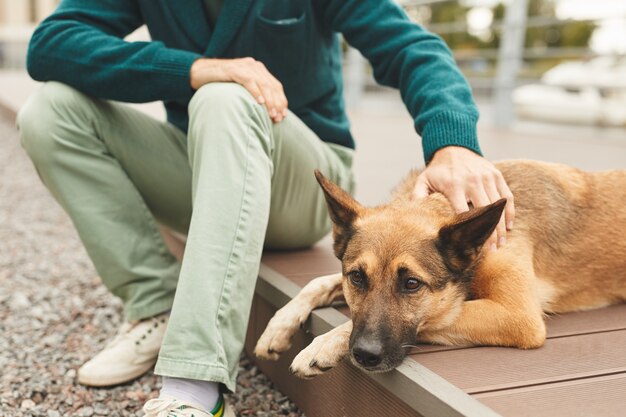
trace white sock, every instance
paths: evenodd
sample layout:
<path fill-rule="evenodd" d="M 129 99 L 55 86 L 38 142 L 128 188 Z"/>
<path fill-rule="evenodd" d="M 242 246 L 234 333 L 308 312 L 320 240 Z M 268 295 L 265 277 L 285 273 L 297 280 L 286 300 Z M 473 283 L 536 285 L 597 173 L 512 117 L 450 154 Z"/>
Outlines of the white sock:
<path fill-rule="evenodd" d="M 202 406 L 205 410 L 210 412 L 216 406 L 219 396 L 219 385 L 217 382 L 180 378 L 168 377 L 164 376 L 162 388 L 160 392 L 161 397 L 168 395 L 176 398 L 180 400 L 198 404 Z"/>

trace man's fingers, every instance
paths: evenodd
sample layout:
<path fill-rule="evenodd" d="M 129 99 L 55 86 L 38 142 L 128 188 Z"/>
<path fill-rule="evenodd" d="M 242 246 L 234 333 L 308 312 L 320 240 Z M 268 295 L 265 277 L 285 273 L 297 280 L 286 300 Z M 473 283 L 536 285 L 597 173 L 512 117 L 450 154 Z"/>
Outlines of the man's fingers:
<path fill-rule="evenodd" d="M 468 191 L 468 196 L 474 207 L 481 207 L 486 206 L 490 204 L 490 200 L 484 187 L 474 187 Z M 490 237 L 485 244 L 488 247 L 492 250 L 497 250 L 497 240 L 498 236 L 496 231 L 490 236 Z"/>
<path fill-rule="evenodd" d="M 444 193 L 450 202 L 454 210 L 458 213 L 465 212 L 469 210 L 468 202 L 467 201 L 467 197 L 464 191 L 460 188 L 455 188 Z"/>
<path fill-rule="evenodd" d="M 476 207 L 485 206 L 503 197 L 507 199 L 504 214 L 500 219 L 493 234 L 486 243 L 492 249 L 497 249 L 498 237 L 502 245 L 505 241 L 507 228 L 512 229 L 515 212 L 512 193 L 500 171 L 487 160 L 466 148 L 454 146 L 448 146 L 437 150 L 422 175 L 426 177 L 430 190 L 441 192 L 447 197 L 454 209 L 458 212 L 468 210 L 468 200 Z M 425 191 L 419 177 L 413 194 L 417 195 L 424 195 Z"/>
<path fill-rule="evenodd" d="M 254 67 L 254 78 L 262 93 L 265 98 L 265 105 L 272 120 L 274 117 L 271 110 L 275 107 L 275 100 L 273 92 L 271 87 L 271 83 L 268 79 L 268 74 L 264 67 L 261 63 L 257 61 Z"/>
<path fill-rule="evenodd" d="M 251 58 L 243 58 L 237 61 L 236 71 L 231 76 L 233 81 L 239 83 L 250 92 L 258 103 L 265 105 L 269 116 L 275 124 L 282 121 L 287 114 L 287 100 L 282 85 L 267 69 L 264 64 Z"/>
<path fill-rule="evenodd" d="M 500 196 L 507 199 L 507 203 L 505 207 L 505 214 L 506 228 L 512 231 L 514 222 L 515 214 L 515 210 L 514 197 L 505 180 L 501 174 L 497 177 L 497 181 L 496 185 L 499 192 Z"/>
<path fill-rule="evenodd" d="M 267 99 L 266 98 L 263 94 L 258 84 L 252 79 L 250 79 L 250 80 L 242 84 L 244 88 L 246 88 L 251 94 L 259 104 L 265 104 L 265 103 Z"/>
<path fill-rule="evenodd" d="M 475 208 L 486 206 L 490 204 L 490 200 L 484 187 L 476 187 L 467 191 L 467 195 Z"/>
<path fill-rule="evenodd" d="M 287 116 L 288 112 L 288 102 L 284 92 L 283 86 L 277 79 L 273 78 L 274 82 L 274 88 L 276 92 L 277 102 L 278 100 L 278 106 L 277 110 L 282 119 Z"/>
<path fill-rule="evenodd" d="M 426 198 L 430 193 L 430 186 L 429 188 L 427 181 L 422 177 L 424 176 L 419 176 L 417 179 L 413 192 L 413 198 L 418 199 Z"/>
<path fill-rule="evenodd" d="M 497 237 L 497 241 L 498 247 L 503 247 L 506 243 L 506 228 L 504 212 L 496 228 Z M 502 197 L 498 190 L 494 182 L 487 182 L 485 185 L 485 189 L 491 204 L 492 203 L 497 201 Z"/>
<path fill-rule="evenodd" d="M 268 94 L 271 95 L 271 100 L 266 104 L 270 115 L 274 123 L 278 123 L 278 122 L 282 121 L 283 117 L 281 100 L 279 92 L 276 90 L 272 84 L 268 83 L 266 87 L 269 92 Z"/>
<path fill-rule="evenodd" d="M 263 81 L 261 88 L 263 93 L 266 98 L 265 106 L 266 106 L 269 115 L 273 122 L 278 122 L 277 99 L 274 91 L 269 83 Z"/>
<path fill-rule="evenodd" d="M 282 93 L 278 88 L 279 82 L 267 69 L 263 63 L 257 61 L 256 66 L 257 76 L 259 77 L 264 93 L 270 97 L 266 103 L 267 110 L 274 123 L 282 122 L 283 116 Z"/>

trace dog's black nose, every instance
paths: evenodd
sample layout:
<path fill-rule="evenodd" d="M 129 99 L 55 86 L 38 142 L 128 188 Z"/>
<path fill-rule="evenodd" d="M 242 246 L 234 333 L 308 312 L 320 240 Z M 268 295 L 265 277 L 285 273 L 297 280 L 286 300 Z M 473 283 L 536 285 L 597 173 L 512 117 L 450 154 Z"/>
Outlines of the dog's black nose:
<path fill-rule="evenodd" d="M 374 341 L 360 340 L 352 347 L 352 354 L 357 363 L 366 368 L 374 368 L 382 362 L 382 357 L 383 349 L 381 343 Z"/>

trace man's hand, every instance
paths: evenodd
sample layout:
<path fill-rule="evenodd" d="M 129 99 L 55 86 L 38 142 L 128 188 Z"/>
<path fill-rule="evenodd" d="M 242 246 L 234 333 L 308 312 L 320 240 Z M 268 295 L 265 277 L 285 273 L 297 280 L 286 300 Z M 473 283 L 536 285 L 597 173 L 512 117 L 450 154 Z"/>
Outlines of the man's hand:
<path fill-rule="evenodd" d="M 469 149 L 454 146 L 450 146 L 438 150 L 428 166 L 418 177 L 414 192 L 415 198 L 423 198 L 434 192 L 440 192 L 447 197 L 455 210 L 459 213 L 469 210 L 468 201 L 475 207 L 485 206 L 502 198 L 507 198 L 505 212 L 493 235 L 487 243 L 493 251 L 506 243 L 506 231 L 512 229 L 515 213 L 513 196 L 501 173 L 493 164 Z"/>
<path fill-rule="evenodd" d="M 196 90 L 208 83 L 215 82 L 234 82 L 240 84 L 249 91 L 259 104 L 265 105 L 273 122 L 278 124 L 288 113 L 287 109 L 288 103 L 282 85 L 268 70 L 262 63 L 252 58 L 228 59 L 219 59 L 201 58 L 194 62 L 190 70 L 191 87 Z"/>

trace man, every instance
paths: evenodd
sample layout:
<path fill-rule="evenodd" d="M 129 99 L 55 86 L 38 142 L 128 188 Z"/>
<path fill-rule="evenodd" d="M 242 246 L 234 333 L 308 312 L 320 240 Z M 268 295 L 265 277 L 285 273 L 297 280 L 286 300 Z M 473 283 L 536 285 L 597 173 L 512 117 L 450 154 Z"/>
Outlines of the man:
<path fill-rule="evenodd" d="M 442 40 L 412 23 L 392 0 L 92 0 L 63 0 L 57 10 L 37 28 L 29 45 L 28 68 L 32 78 L 47 82 L 21 110 L 18 120 L 22 141 L 42 180 L 70 216 L 105 285 L 123 301 L 127 323 L 103 351 L 80 368 L 78 381 L 89 386 L 116 385 L 140 376 L 156 362 L 156 373 L 165 376 L 160 397 L 145 404 L 146 415 L 228 415 L 218 388 L 235 389 L 235 378 L 263 247 L 296 248 L 310 246 L 328 232 L 330 226 L 323 199 L 312 174 L 316 167 L 346 189 L 353 189 L 351 166 L 354 145 L 343 105 L 339 32 L 371 61 L 378 82 L 399 88 L 422 141 L 427 166 L 415 190 L 417 198 L 436 191 L 444 193 L 459 212 L 512 195 L 496 167 L 481 157 L 476 135 L 477 112 L 469 89 Z M 183 262 L 179 265 L 164 245 L 156 221 L 188 236 Z M 163 123 L 110 100 L 129 102 L 165 101 L 169 123 Z M 130 43 L 122 39 L 142 24 L 147 25 L 154 41 Z M 504 218 L 490 244 L 505 244 L 506 225 Z M 512 228 L 513 208 L 511 200 L 505 219 Z"/>

